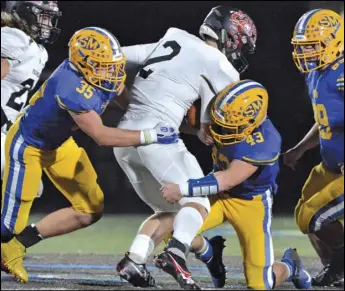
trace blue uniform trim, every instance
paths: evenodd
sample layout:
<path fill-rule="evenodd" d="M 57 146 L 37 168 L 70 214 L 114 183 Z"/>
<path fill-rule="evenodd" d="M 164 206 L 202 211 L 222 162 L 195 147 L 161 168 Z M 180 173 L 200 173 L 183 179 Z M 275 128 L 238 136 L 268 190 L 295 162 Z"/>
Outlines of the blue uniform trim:
<path fill-rule="evenodd" d="M 190 179 L 188 180 L 189 188 L 188 186 L 189 191 L 189 195 L 190 197 L 197 196 L 207 196 L 211 195 L 216 194 L 219 192 L 219 187 L 218 182 L 213 173 L 199 179 Z"/>
<path fill-rule="evenodd" d="M 341 216 L 344 215 L 344 208 L 343 204 L 342 206 L 340 205 L 344 203 L 344 194 L 342 194 L 342 195 L 333 200 L 316 212 L 312 218 L 309 225 L 309 232 L 313 233 L 319 230 L 332 221 Z M 327 217 L 323 217 L 321 218 L 322 215 L 326 213 L 327 211 Z M 318 220 L 322 221 L 321 222 L 321 226 L 317 224 Z"/>
<path fill-rule="evenodd" d="M 24 140 L 16 151 L 16 147 L 21 136 L 19 129 L 13 139 L 11 144 L 10 153 L 10 165 L 9 174 L 7 182 L 5 191 L 5 197 L 1 220 L 2 220 L 2 228 L 5 227 L 12 233 L 14 232 L 16 222 L 19 210 L 21 205 L 21 201 L 22 191 L 25 173 L 24 153 L 26 146 Z M 16 169 L 15 166 L 19 165 L 19 171 L 17 179 L 14 179 Z M 13 205 L 11 205 L 12 209 L 9 209 L 10 205 L 10 198 L 12 201 Z M 15 183 L 15 186 L 12 184 Z M 14 191 L 11 190 L 14 189 Z"/>
<path fill-rule="evenodd" d="M 271 290 L 273 288 L 274 284 L 273 270 L 272 261 L 271 251 L 272 243 L 271 233 L 272 213 L 272 200 L 271 193 L 272 192 L 268 191 L 263 195 L 262 200 L 262 202 L 264 206 L 265 212 L 263 224 L 263 229 L 265 236 L 265 265 L 263 273 L 263 279 L 267 290 Z"/>

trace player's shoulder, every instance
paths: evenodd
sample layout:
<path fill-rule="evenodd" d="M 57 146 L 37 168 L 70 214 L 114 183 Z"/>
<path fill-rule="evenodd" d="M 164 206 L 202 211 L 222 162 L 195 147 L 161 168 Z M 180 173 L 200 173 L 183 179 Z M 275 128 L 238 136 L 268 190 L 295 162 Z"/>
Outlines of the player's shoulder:
<path fill-rule="evenodd" d="M 25 53 L 28 49 L 30 45 L 33 41 L 26 33 L 19 29 L 5 26 L 1 28 L 1 51 L 2 57 L 16 58 Z"/>
<path fill-rule="evenodd" d="M 58 103 L 62 108 L 77 112 L 89 111 L 93 109 L 98 102 L 98 96 L 96 88 L 87 82 L 81 75 L 78 71 L 73 69 L 68 59 L 66 59 L 55 71 L 49 79 L 49 80 L 55 87 L 55 97 Z"/>
<path fill-rule="evenodd" d="M 278 160 L 281 152 L 281 148 L 282 140 L 280 135 L 278 131 L 270 120 L 266 119 L 247 139 L 240 144 L 238 150 L 243 160 L 249 163 L 257 165 L 268 165 L 273 163 Z"/>
<path fill-rule="evenodd" d="M 330 65 L 328 69 L 328 73 L 326 77 L 328 85 L 329 88 L 343 91 L 344 89 L 344 57 L 343 55 L 335 61 Z"/>

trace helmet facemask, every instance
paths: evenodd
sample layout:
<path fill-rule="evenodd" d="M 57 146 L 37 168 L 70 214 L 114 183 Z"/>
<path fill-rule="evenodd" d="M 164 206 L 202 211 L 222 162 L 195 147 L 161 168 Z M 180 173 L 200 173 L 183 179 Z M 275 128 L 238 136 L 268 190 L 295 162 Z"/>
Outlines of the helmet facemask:
<path fill-rule="evenodd" d="M 31 33 L 33 38 L 39 43 L 44 44 L 50 44 L 54 43 L 57 39 L 61 31 L 58 27 L 57 29 L 58 20 L 62 14 L 59 10 L 56 1 L 26 1 L 23 3 L 19 4 L 13 13 L 14 17 L 25 26 L 28 28 Z M 37 2 L 43 2 L 41 3 L 35 3 Z"/>

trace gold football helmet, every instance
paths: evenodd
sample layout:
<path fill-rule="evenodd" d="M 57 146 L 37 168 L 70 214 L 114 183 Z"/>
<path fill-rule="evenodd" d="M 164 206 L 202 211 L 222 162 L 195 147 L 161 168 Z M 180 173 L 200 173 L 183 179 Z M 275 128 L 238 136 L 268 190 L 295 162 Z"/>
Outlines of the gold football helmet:
<path fill-rule="evenodd" d="M 303 74 L 323 67 L 331 63 L 339 57 L 344 52 L 344 21 L 342 17 L 332 10 L 320 9 L 317 9 L 306 12 L 298 21 L 293 32 L 292 43 L 294 47 L 293 55 L 293 59 L 297 67 Z"/>
<path fill-rule="evenodd" d="M 258 127 L 259 127 L 266 118 L 268 106 L 268 94 L 265 88 L 260 84 L 252 80 L 242 80 L 226 87 L 217 95 L 211 110 L 212 125 L 210 127 L 210 131 L 212 136 L 217 143 L 221 145 L 226 145 L 235 144 L 243 141 Z"/>
<path fill-rule="evenodd" d="M 69 60 L 81 73 L 87 82 L 106 91 L 116 92 L 119 93 L 122 91 L 126 77 L 125 67 L 126 59 L 121 50 L 120 44 L 113 34 L 103 28 L 95 27 L 87 27 L 76 32 L 69 41 Z"/>

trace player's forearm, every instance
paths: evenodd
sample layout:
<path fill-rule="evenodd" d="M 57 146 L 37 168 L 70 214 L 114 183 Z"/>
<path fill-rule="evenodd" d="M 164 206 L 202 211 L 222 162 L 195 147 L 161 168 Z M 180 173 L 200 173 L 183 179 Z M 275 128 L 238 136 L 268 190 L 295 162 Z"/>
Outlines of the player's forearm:
<path fill-rule="evenodd" d="M 103 127 L 98 134 L 94 135 L 94 139 L 98 145 L 103 146 L 121 147 L 134 146 L 144 144 L 148 144 L 153 143 L 157 141 L 157 136 L 156 131 L 152 129 L 139 131 L 140 130 L 126 130 L 122 129 L 103 126 Z"/>
<path fill-rule="evenodd" d="M 295 148 L 304 152 L 309 150 L 319 145 L 320 140 L 319 139 L 319 127 L 318 123 L 315 123 L 308 133 L 306 135 L 295 147 Z"/>

